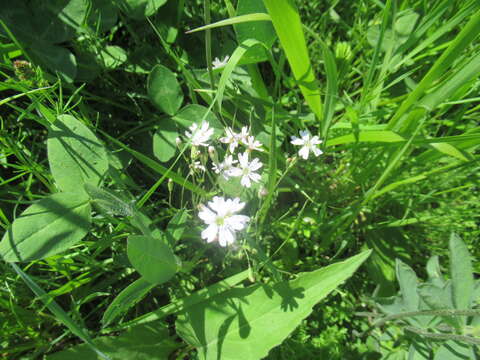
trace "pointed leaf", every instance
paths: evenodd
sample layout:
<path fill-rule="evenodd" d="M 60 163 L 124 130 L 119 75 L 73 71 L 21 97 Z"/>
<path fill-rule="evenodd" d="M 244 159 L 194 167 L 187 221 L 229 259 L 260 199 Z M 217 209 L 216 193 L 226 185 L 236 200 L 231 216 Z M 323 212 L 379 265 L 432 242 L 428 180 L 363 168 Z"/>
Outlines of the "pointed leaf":
<path fill-rule="evenodd" d="M 264 358 L 271 348 L 281 343 L 312 311 L 312 307 L 353 274 L 369 255 L 369 250 L 349 259 L 309 273 L 300 274 L 295 280 L 282 282 L 272 285 L 259 284 L 246 288 L 236 288 L 221 294 L 190 308 L 179 316 L 177 323 L 177 331 L 187 342 L 196 347 L 201 359 L 238 359 L 240 353 L 242 359 L 247 360 Z"/>
<path fill-rule="evenodd" d="M 87 183 L 97 186 L 101 183 L 108 169 L 108 160 L 105 148 L 94 134 L 82 123 L 70 115 L 60 115 L 49 130 L 47 145 L 48 151 L 48 160 L 50 165 L 50 169 L 58 187 L 63 191 L 80 192 L 84 192 L 83 185 Z"/>
<path fill-rule="evenodd" d="M 87 198 L 78 193 L 57 193 L 41 200 L 28 207 L 13 223 L 4 235 L 0 244 L 0 254 L 6 262 L 30 261 L 41 259 L 54 255 L 66 250 L 79 241 L 86 235 L 90 227 L 90 215 L 91 209 Z"/>
<path fill-rule="evenodd" d="M 102 323 L 104 327 L 111 323 L 113 321 L 119 316 L 123 314 L 127 311 L 145 296 L 155 285 L 140 278 L 135 281 L 121 291 L 119 295 L 114 299 L 105 312 L 102 319 Z"/>
<path fill-rule="evenodd" d="M 397 259 L 396 264 L 396 271 L 398 280 L 406 311 L 414 311 L 418 310 L 419 306 L 419 302 L 420 298 L 417 292 L 418 280 L 416 275 L 414 271 L 407 265 L 401 261 L 402 260 Z"/>
<path fill-rule="evenodd" d="M 454 304 L 457 309 L 469 309 L 474 288 L 474 282 L 471 258 L 467 248 L 463 241 L 455 234 L 452 234 L 449 242 L 450 251 L 451 269 L 452 287 Z"/>

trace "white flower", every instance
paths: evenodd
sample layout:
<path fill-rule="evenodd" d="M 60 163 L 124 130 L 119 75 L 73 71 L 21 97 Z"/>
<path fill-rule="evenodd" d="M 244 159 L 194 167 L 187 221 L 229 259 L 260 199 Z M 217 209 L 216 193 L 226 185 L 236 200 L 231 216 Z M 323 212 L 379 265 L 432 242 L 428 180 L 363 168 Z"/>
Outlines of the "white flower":
<path fill-rule="evenodd" d="M 226 136 L 219 139 L 221 143 L 229 144 L 229 149 L 233 154 L 233 152 L 238 145 L 240 140 L 240 134 L 235 133 L 235 132 L 229 127 L 225 129 L 226 135 Z"/>
<path fill-rule="evenodd" d="M 189 138 L 192 145 L 197 146 L 208 146 L 208 142 L 214 131 L 213 128 L 209 128 L 209 123 L 204 120 L 199 128 L 197 123 L 193 123 L 189 128 L 190 132 L 186 131 L 185 133 L 188 139 Z"/>
<path fill-rule="evenodd" d="M 254 136 L 248 136 L 243 142 L 243 143 L 247 148 L 250 151 L 256 150 L 259 151 L 263 151 L 262 147 L 261 149 L 262 143 L 256 140 L 255 140 Z"/>
<path fill-rule="evenodd" d="M 309 153 L 311 150 L 317 157 L 323 153 L 317 146 L 323 142 L 317 135 L 312 137 L 308 131 L 300 131 L 301 138 L 297 138 L 296 136 L 292 136 L 292 141 L 290 142 L 294 145 L 302 146 L 298 153 L 303 159 L 308 159 Z"/>
<path fill-rule="evenodd" d="M 192 167 L 194 170 L 199 170 L 203 172 L 207 171 L 206 170 L 205 166 L 200 163 L 202 162 L 198 161 L 194 161 L 196 162 L 193 162 Z"/>
<path fill-rule="evenodd" d="M 249 128 L 247 126 L 243 126 L 245 127 L 242 127 L 241 131 L 238 135 L 239 141 L 245 144 L 248 140 L 247 138 L 249 137 Z"/>
<path fill-rule="evenodd" d="M 215 196 L 208 204 L 208 207 L 202 205 L 201 211 L 199 213 L 199 218 L 205 222 L 208 226 L 202 231 L 201 235 L 202 239 L 206 239 L 209 243 L 217 240 L 222 247 L 235 242 L 236 236 L 235 232 L 244 229 L 249 220 L 248 216 L 234 214 L 243 209 L 245 205 L 239 198 L 229 199 L 226 200 L 222 197 Z"/>
<path fill-rule="evenodd" d="M 212 63 L 212 69 L 216 69 L 223 68 L 227 63 L 229 59 L 229 55 L 225 56 L 223 60 L 221 60 L 217 57 L 216 56 Z"/>
<path fill-rule="evenodd" d="M 237 160 L 233 160 L 233 156 L 231 155 L 227 155 L 224 159 L 224 161 L 220 163 L 214 163 L 212 167 L 215 173 L 220 174 L 227 180 L 228 180 L 230 176 L 230 172 L 233 167 L 233 164 L 237 163 Z"/>
<path fill-rule="evenodd" d="M 247 151 L 242 154 L 238 154 L 239 167 L 235 167 L 230 170 L 229 173 L 230 176 L 241 176 L 241 182 L 242 186 L 249 188 L 251 185 L 251 181 L 258 182 L 262 177 L 258 174 L 254 172 L 263 166 L 257 157 L 249 163 L 248 157 L 249 155 Z"/>

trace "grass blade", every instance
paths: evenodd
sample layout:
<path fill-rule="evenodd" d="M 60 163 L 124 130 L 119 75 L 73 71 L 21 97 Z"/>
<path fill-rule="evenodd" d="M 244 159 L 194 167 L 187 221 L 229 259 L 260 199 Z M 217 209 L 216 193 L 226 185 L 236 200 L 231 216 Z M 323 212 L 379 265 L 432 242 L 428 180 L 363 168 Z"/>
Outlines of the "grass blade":
<path fill-rule="evenodd" d="M 264 0 L 265 5 L 272 20 L 274 27 L 287 58 L 295 78 L 308 105 L 317 118 L 323 121 L 322 106 L 319 83 L 316 79 L 310 60 L 301 22 L 298 10 L 295 4 L 294 0 Z"/>

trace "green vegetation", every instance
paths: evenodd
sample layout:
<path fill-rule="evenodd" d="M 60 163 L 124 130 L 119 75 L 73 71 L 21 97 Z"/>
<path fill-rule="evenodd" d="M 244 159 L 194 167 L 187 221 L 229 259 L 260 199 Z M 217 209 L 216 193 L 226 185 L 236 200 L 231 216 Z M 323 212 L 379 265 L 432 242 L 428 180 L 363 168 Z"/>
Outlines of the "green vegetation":
<path fill-rule="evenodd" d="M 0 312 L 0 358 L 15 359 L 474 359 L 478 358 L 479 251 L 480 227 L 479 183 L 480 107 L 480 2 L 472 0 L 410 0 L 309 2 L 300 0 L 94 0 L 22 0 L 0 7 Z"/>

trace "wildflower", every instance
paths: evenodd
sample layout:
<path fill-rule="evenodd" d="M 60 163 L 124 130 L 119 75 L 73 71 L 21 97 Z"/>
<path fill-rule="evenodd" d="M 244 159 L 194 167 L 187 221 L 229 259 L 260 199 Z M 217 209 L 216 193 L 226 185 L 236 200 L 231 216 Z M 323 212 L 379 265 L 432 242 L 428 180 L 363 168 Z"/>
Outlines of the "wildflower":
<path fill-rule="evenodd" d="M 222 197 L 215 196 L 208 204 L 208 207 L 203 205 L 198 215 L 201 220 L 209 226 L 201 232 L 202 239 L 206 239 L 208 243 L 218 240 L 219 244 L 222 246 L 233 244 L 236 238 L 235 232 L 244 229 L 250 219 L 248 216 L 235 214 L 243 209 L 245 205 L 239 198 L 229 199 L 226 200 Z"/>
<path fill-rule="evenodd" d="M 249 151 L 257 150 L 258 151 L 263 151 L 262 147 L 261 149 L 262 143 L 256 140 L 255 139 L 253 136 L 248 136 L 244 142 L 243 142 Z"/>
<path fill-rule="evenodd" d="M 240 134 L 235 133 L 230 127 L 229 127 L 225 129 L 226 135 L 226 136 L 219 139 L 221 143 L 229 144 L 229 151 L 233 153 L 235 149 L 239 144 L 240 138 Z"/>
<path fill-rule="evenodd" d="M 220 58 L 215 57 L 214 61 L 212 63 L 212 69 L 216 69 L 223 68 L 227 63 L 229 59 L 229 55 L 225 56 L 223 60 L 218 59 Z"/>
<path fill-rule="evenodd" d="M 214 163 L 213 165 L 213 169 L 215 173 L 220 174 L 227 180 L 228 180 L 230 176 L 230 172 L 233 168 L 233 164 L 237 163 L 237 160 L 233 160 L 233 156 L 231 155 L 227 155 L 224 159 L 224 161 L 220 163 Z"/>
<path fill-rule="evenodd" d="M 303 159 L 308 159 L 309 154 L 310 150 L 317 157 L 323 153 L 317 146 L 323 142 L 318 136 L 311 137 L 311 134 L 307 131 L 300 131 L 301 138 L 297 138 L 296 136 L 292 136 L 292 141 L 290 142 L 294 145 L 302 146 L 298 153 Z"/>
<path fill-rule="evenodd" d="M 249 128 L 247 126 L 243 126 L 245 127 L 242 127 L 241 131 L 238 135 L 240 143 L 241 141 L 244 145 L 248 140 L 249 132 Z"/>
<path fill-rule="evenodd" d="M 191 144 L 195 146 L 208 146 L 208 142 L 214 131 L 213 128 L 209 128 L 209 123 L 204 120 L 199 128 L 197 123 L 193 123 L 189 128 L 190 132 L 186 131 L 185 134 L 190 140 Z"/>
<path fill-rule="evenodd" d="M 263 166 L 257 157 L 250 162 L 248 160 L 249 155 L 247 151 L 242 154 L 238 154 L 239 167 L 235 167 L 230 170 L 229 173 L 230 176 L 241 176 L 241 182 L 242 186 L 249 188 L 251 185 L 251 181 L 258 182 L 262 177 L 258 174 L 254 172 Z"/>
<path fill-rule="evenodd" d="M 194 161 L 192 165 L 192 169 L 197 170 L 204 172 L 206 171 L 206 169 L 204 165 L 202 165 L 200 161 Z"/>

